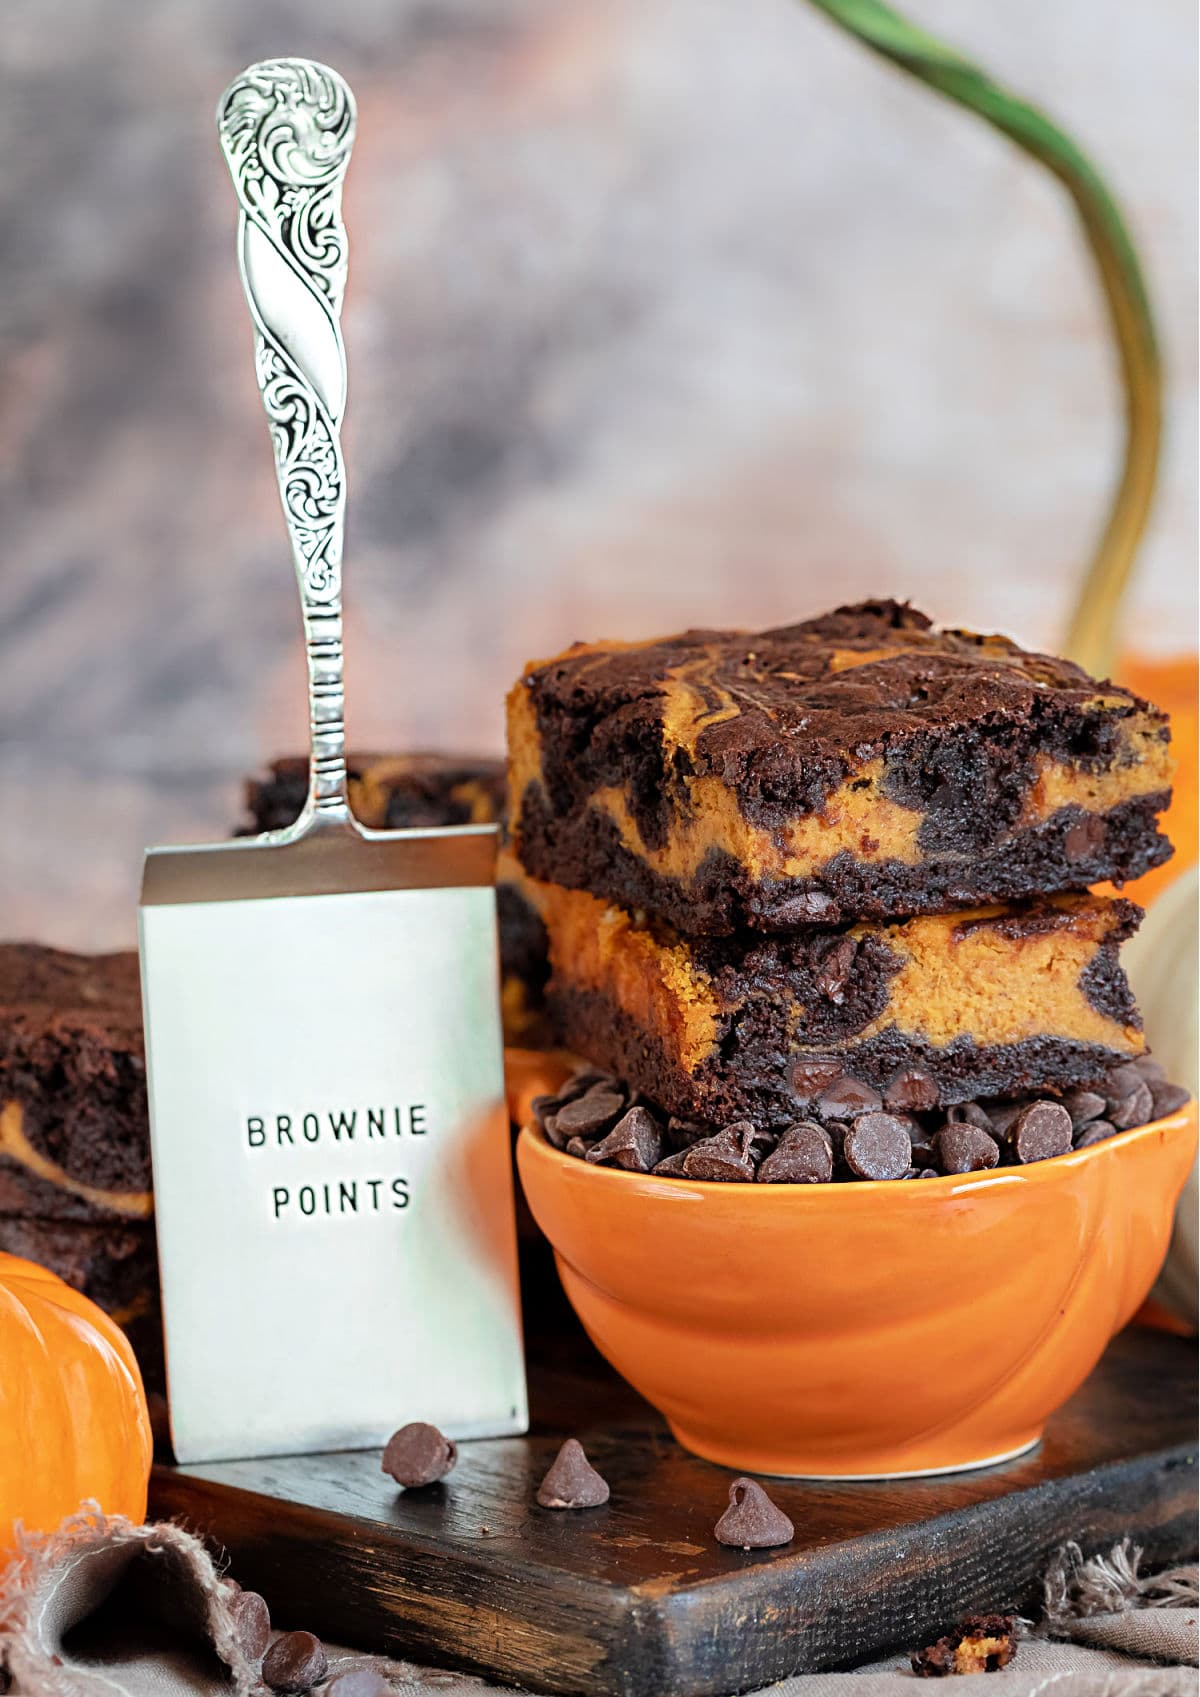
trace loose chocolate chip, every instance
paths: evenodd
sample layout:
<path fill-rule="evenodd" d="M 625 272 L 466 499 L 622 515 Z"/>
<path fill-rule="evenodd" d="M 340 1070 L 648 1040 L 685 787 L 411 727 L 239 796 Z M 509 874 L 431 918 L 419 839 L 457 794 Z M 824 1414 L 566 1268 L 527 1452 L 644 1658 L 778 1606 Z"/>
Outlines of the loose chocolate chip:
<path fill-rule="evenodd" d="M 1071 1148 L 1072 1132 L 1070 1115 L 1060 1103 L 1040 1099 L 1022 1107 L 1012 1123 L 1011 1142 L 1019 1162 L 1026 1164 L 1061 1155 Z"/>
<path fill-rule="evenodd" d="M 1158 1119 L 1176 1112 L 1190 1100 L 1190 1092 L 1184 1088 L 1169 1082 L 1154 1080 L 1150 1082 L 1153 1118 Z"/>
<path fill-rule="evenodd" d="M 660 1124 L 646 1108 L 638 1106 L 630 1109 L 607 1136 L 587 1150 L 586 1160 L 595 1164 L 613 1164 L 626 1170 L 644 1173 L 651 1171 L 662 1157 L 662 1134 Z"/>
<path fill-rule="evenodd" d="M 1084 1125 L 1102 1115 L 1105 1110 L 1105 1098 L 1091 1091 L 1085 1090 L 1075 1090 L 1068 1093 L 1063 1099 L 1063 1104 L 1070 1116 L 1073 1128 L 1076 1132 Z"/>
<path fill-rule="evenodd" d="M 610 1074 L 596 1067 L 585 1067 L 578 1070 L 559 1091 L 560 1106 L 577 1099 L 598 1085 L 602 1085 L 619 1093 L 620 1087 L 617 1080 Z"/>
<path fill-rule="evenodd" d="M 950 1124 L 938 1133 L 936 1141 L 939 1159 L 946 1174 L 962 1174 L 994 1168 L 999 1162 L 999 1147 L 993 1136 L 974 1125 L 962 1124 Z"/>
<path fill-rule="evenodd" d="M 821 1127 L 808 1122 L 802 1122 L 785 1129 L 774 1150 L 767 1156 L 758 1169 L 757 1181 L 761 1183 L 825 1183 L 832 1179 L 833 1158 L 830 1140 Z"/>
<path fill-rule="evenodd" d="M 1106 827 L 1103 821 L 1093 814 L 1069 827 L 1064 838 L 1064 855 L 1069 864 L 1092 858 L 1102 850 L 1106 837 Z"/>
<path fill-rule="evenodd" d="M 270 1640 L 270 1617 L 266 1602 L 258 1593 L 238 1588 L 227 1602 L 230 1624 L 237 1643 L 249 1660 L 258 1661 L 263 1655 Z"/>
<path fill-rule="evenodd" d="M 1076 1149 L 1087 1148 L 1116 1134 L 1116 1128 L 1108 1121 L 1098 1118 L 1083 1127 L 1075 1136 L 1074 1145 Z"/>
<path fill-rule="evenodd" d="M 262 1679 L 273 1691 L 293 1697 L 307 1692 L 327 1675 L 328 1667 L 327 1655 L 321 1641 L 311 1633 L 299 1631 L 282 1634 L 268 1649 L 262 1663 Z"/>
<path fill-rule="evenodd" d="M 653 1169 L 654 1175 L 672 1178 L 682 1178 L 687 1176 L 685 1169 L 685 1162 L 688 1151 L 686 1148 L 677 1151 L 661 1160 Z"/>
<path fill-rule="evenodd" d="M 1143 1075 L 1135 1062 L 1130 1062 L 1112 1069 L 1104 1079 L 1104 1090 L 1109 1100 L 1120 1100 L 1136 1091 L 1145 1081 Z"/>
<path fill-rule="evenodd" d="M 729 1505 L 716 1524 L 714 1534 L 718 1542 L 726 1546 L 745 1549 L 778 1547 L 791 1541 L 794 1536 L 794 1525 L 756 1481 L 742 1476 L 729 1486 Z"/>
<path fill-rule="evenodd" d="M 906 1123 L 895 1115 L 879 1111 L 864 1113 L 856 1118 L 846 1137 L 844 1148 L 845 1159 L 854 1173 L 861 1178 L 872 1180 L 891 1180 L 901 1178 L 911 1165 L 911 1141 Z"/>
<path fill-rule="evenodd" d="M 430 1485 L 445 1477 L 456 1465 L 458 1447 L 434 1426 L 423 1422 L 412 1422 L 397 1430 L 389 1440 L 383 1453 L 381 1469 L 404 1488 L 413 1489 Z"/>
<path fill-rule="evenodd" d="M 1108 1098 L 1106 1116 L 1117 1129 L 1124 1130 L 1148 1124 L 1155 1116 L 1153 1098 L 1150 1086 L 1139 1078 L 1136 1087 L 1123 1096 Z"/>
<path fill-rule="evenodd" d="M 885 1105 L 891 1110 L 903 1112 L 927 1111 L 937 1106 L 939 1093 L 936 1083 L 928 1073 L 917 1067 L 909 1067 L 901 1070 L 889 1084 L 884 1094 Z"/>
<path fill-rule="evenodd" d="M 597 1085 L 585 1094 L 563 1107 L 555 1117 L 557 1133 L 568 1135 L 583 1135 L 607 1131 L 625 1108 L 624 1096 L 602 1085 Z"/>
<path fill-rule="evenodd" d="M 1004 1141 L 1010 1141 L 1013 1125 L 1026 1104 L 1021 1101 L 1015 1102 L 997 1102 L 989 1104 L 986 1110 L 990 1118 L 994 1134 Z"/>
<path fill-rule="evenodd" d="M 569 1141 L 569 1137 L 558 1129 L 557 1114 L 548 1114 L 542 1122 L 542 1130 L 548 1142 L 554 1147 L 560 1150 L 564 1149 Z"/>
<path fill-rule="evenodd" d="M 850 1076 L 844 1076 L 836 1081 L 820 1095 L 817 1105 L 818 1112 L 822 1119 L 849 1121 L 860 1115 L 880 1108 L 882 1104 L 880 1095 L 868 1085 Z"/>
<path fill-rule="evenodd" d="M 682 1150 L 709 1135 L 711 1131 L 710 1127 L 702 1123 L 682 1119 L 672 1115 L 668 1121 L 666 1139 L 673 1149 Z"/>
<path fill-rule="evenodd" d="M 839 1062 L 831 1059 L 808 1058 L 794 1062 L 790 1077 L 791 1091 L 800 1105 L 809 1106 L 842 1075 L 843 1069 Z"/>
<path fill-rule="evenodd" d="M 770 916 L 772 929 L 784 931 L 793 929 L 806 923 L 834 923 L 839 916 L 840 911 L 834 898 L 820 891 L 807 891 L 780 902 L 771 909 Z"/>
<path fill-rule="evenodd" d="M 543 1094 L 533 1098 L 530 1104 L 530 1111 L 535 1122 L 544 1130 L 547 1119 L 553 1116 L 560 1104 L 560 1097 L 556 1094 Z"/>
<path fill-rule="evenodd" d="M 684 1154 L 683 1171 L 691 1179 L 721 1182 L 754 1182 L 755 1172 L 752 1151 L 756 1137 L 755 1128 L 748 1122 L 737 1122 L 691 1147 Z"/>
<path fill-rule="evenodd" d="M 537 1501 L 542 1507 L 550 1509 L 579 1509 L 599 1506 L 609 1501 L 609 1485 L 590 1464 L 582 1447 L 576 1439 L 568 1439 L 564 1443 L 537 1492 Z"/>
<path fill-rule="evenodd" d="M 323 1697 L 394 1697 L 393 1688 L 381 1674 L 371 1668 L 350 1669 L 335 1675 L 324 1689 Z"/>
<path fill-rule="evenodd" d="M 817 973 L 817 985 L 822 995 L 835 1005 L 841 1005 L 844 1000 L 846 987 L 852 971 L 858 948 L 857 942 L 852 936 L 846 935 L 837 940 L 824 956 Z"/>
<path fill-rule="evenodd" d="M 973 1126 L 992 1135 L 994 1128 L 991 1116 L 976 1102 L 970 1101 L 951 1106 L 947 1111 L 947 1122 L 953 1124 L 964 1124 Z"/>

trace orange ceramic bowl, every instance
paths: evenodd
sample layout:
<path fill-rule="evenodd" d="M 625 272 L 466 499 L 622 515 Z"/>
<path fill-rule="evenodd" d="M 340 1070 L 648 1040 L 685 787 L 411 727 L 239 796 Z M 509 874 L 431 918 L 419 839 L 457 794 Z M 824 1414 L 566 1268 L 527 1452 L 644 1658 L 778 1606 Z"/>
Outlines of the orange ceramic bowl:
<path fill-rule="evenodd" d="M 1047 1417 L 1073 1393 L 1144 1299 L 1165 1256 L 1175 1203 L 1196 1150 L 1195 1103 L 1176 1114 L 1079 1152 L 1025 1167 L 914 1182 L 755 1186 L 663 1179 L 596 1167 L 552 1149 L 539 1130 L 523 1130 L 517 1158 L 530 1209 L 553 1246 L 565 1291 L 595 1344 L 615 1368 L 666 1417 L 678 1441 L 701 1456 L 743 1471 L 810 1477 L 877 1477 L 965 1469 L 1011 1457 L 1037 1442 Z"/>

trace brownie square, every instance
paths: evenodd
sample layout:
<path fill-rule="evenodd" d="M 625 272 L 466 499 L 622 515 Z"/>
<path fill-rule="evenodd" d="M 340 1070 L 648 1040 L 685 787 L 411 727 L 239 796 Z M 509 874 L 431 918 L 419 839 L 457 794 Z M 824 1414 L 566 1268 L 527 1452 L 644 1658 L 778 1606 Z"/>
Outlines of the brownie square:
<path fill-rule="evenodd" d="M 145 1065 L 138 960 L 133 952 L 88 957 L 33 944 L 0 944 L 0 1215 L 22 1215 L 63 1221 L 149 1220 L 153 1213 Z"/>
<path fill-rule="evenodd" d="M 891 601 L 873 601 L 766 633 L 694 631 L 650 642 L 577 644 L 556 659 L 531 665 L 509 695 L 509 823 L 515 853 L 531 876 L 664 917 L 687 934 L 727 934 L 745 926 L 771 932 L 862 917 L 888 918 L 1031 897 L 1136 876 L 1170 855 L 1156 817 L 1170 799 L 1169 729 L 1164 715 L 1123 688 L 1096 681 L 1067 661 L 1025 651 L 1004 637 L 934 629 L 925 614 Z"/>
<path fill-rule="evenodd" d="M 1102 1081 L 1113 1067 L 1144 1053 L 1141 1025 L 1117 952 L 1142 915 L 1131 902 L 1088 895 L 1060 895 L 1021 907 L 994 907 L 890 923 L 867 920 L 839 930 L 809 925 L 785 935 L 690 939 L 663 922 L 634 915 L 582 892 L 538 886 L 551 952 L 550 1008 L 570 1049 L 616 1074 L 653 1103 L 683 1118 L 718 1125 L 747 1120 L 764 1129 L 797 1120 L 833 1078 L 851 1077 L 900 1109 L 924 1110 L 1033 1091 L 1053 1094 Z"/>

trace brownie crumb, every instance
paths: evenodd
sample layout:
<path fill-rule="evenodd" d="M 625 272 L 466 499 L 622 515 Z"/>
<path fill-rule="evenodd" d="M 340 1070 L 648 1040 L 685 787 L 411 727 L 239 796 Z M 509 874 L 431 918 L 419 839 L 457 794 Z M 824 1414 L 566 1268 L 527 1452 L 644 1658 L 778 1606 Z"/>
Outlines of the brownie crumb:
<path fill-rule="evenodd" d="M 952 1632 L 912 1654 L 911 1667 L 918 1677 L 942 1677 L 999 1671 L 1010 1664 L 1017 1652 L 1014 1617 L 1007 1615 L 979 1615 L 967 1618 Z"/>

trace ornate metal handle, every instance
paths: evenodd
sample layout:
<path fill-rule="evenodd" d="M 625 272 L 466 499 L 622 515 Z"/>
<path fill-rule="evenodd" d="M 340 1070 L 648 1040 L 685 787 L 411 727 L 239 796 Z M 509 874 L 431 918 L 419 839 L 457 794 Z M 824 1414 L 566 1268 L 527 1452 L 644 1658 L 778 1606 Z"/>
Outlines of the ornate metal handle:
<path fill-rule="evenodd" d="M 243 285 L 256 333 L 256 375 L 270 426 L 280 492 L 301 595 L 308 665 L 311 743 L 309 798 L 298 829 L 318 820 L 347 823 L 341 573 L 346 479 L 339 435 L 346 397 L 346 360 L 339 319 L 347 272 L 347 240 L 341 212 L 342 186 L 355 134 L 355 100 L 341 76 L 324 65 L 301 59 L 277 59 L 252 65 L 224 92 L 216 113 L 220 143 L 239 199 L 238 256 Z"/>

